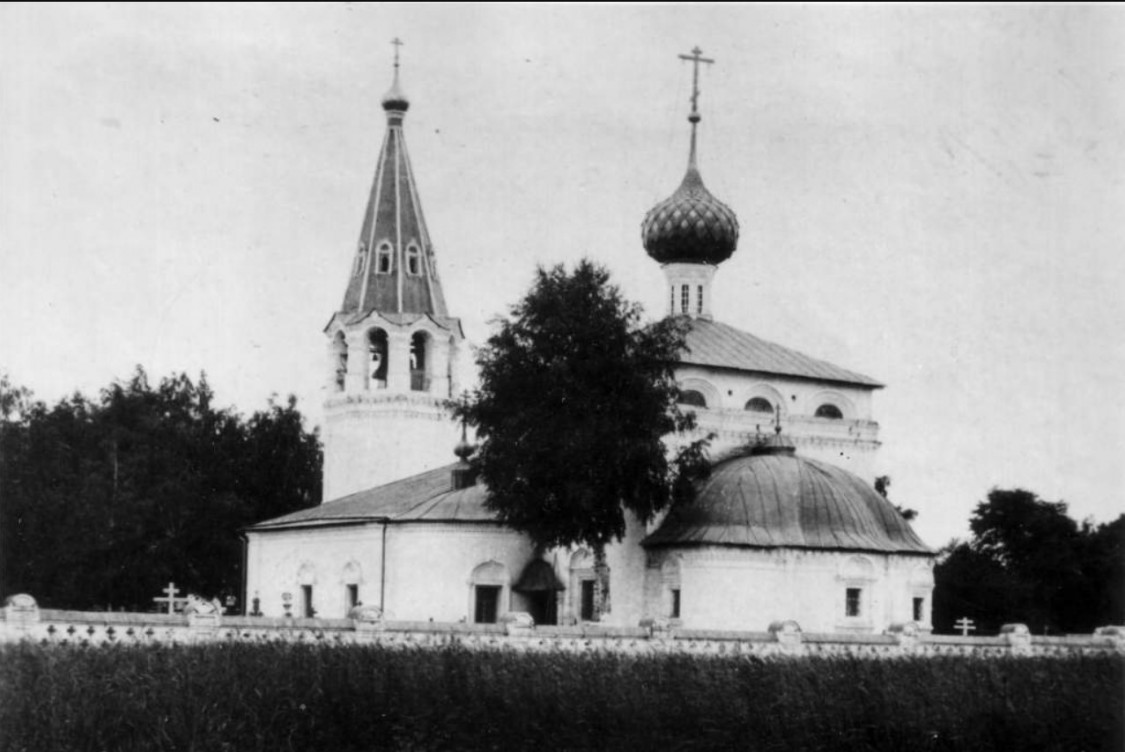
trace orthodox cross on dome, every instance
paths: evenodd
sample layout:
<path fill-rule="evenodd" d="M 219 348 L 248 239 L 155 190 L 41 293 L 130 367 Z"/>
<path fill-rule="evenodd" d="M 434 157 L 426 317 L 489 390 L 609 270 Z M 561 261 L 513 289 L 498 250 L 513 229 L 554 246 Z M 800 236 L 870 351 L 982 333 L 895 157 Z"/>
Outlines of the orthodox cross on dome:
<path fill-rule="evenodd" d="M 702 57 L 702 51 L 697 45 L 690 55 L 680 54 L 679 58 L 693 62 L 693 84 L 691 100 L 692 110 L 688 118 L 691 123 L 691 137 L 689 161 L 689 168 L 694 168 L 696 164 L 696 131 L 697 125 L 701 119 L 698 110 L 699 82 L 699 69 L 700 63 L 713 64 L 715 60 Z"/>
<path fill-rule="evenodd" d="M 684 60 L 689 60 L 693 62 L 693 88 L 691 100 L 692 104 L 692 112 L 689 118 L 693 123 L 697 122 L 701 118 L 698 114 L 697 102 L 699 93 L 699 63 L 713 64 L 715 60 L 702 57 L 702 51 L 697 45 L 692 51 L 691 55 L 680 54 L 679 57 Z"/>

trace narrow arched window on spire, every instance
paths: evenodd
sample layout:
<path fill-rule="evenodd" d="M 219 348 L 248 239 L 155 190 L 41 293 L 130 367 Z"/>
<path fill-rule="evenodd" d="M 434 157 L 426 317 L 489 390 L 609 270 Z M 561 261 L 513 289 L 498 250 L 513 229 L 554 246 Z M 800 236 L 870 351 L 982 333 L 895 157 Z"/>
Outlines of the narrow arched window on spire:
<path fill-rule="evenodd" d="M 417 276 L 421 274 L 421 258 L 419 249 L 416 243 L 411 241 L 407 248 L 406 260 L 407 270 L 410 275 Z"/>
<path fill-rule="evenodd" d="M 367 247 L 365 242 L 360 242 L 355 261 L 355 265 L 353 271 L 353 276 L 359 276 L 362 272 L 366 261 L 367 251 Z"/>
<path fill-rule="evenodd" d="M 393 269 L 393 252 L 392 247 L 388 241 L 382 241 L 378 247 L 376 257 L 376 274 L 390 274 Z"/>

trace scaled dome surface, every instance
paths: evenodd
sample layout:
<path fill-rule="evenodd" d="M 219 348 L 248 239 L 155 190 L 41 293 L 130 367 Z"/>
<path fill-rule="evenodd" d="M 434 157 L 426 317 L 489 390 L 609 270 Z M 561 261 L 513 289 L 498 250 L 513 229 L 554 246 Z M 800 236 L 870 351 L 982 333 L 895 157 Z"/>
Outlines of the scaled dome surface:
<path fill-rule="evenodd" d="M 712 468 L 711 476 L 699 485 L 694 502 L 675 506 L 658 529 L 644 540 L 645 547 L 711 545 L 773 548 L 777 547 L 933 555 L 892 504 L 857 476 L 830 464 L 798 456 L 790 449 L 772 448 L 722 460 Z"/>
<path fill-rule="evenodd" d="M 737 247 L 739 225 L 734 212 L 710 193 L 704 185 L 699 171 L 693 164 L 688 170 L 680 186 L 672 196 L 659 203 L 647 213 L 642 223 L 642 241 L 647 254 L 661 264 L 680 262 L 718 264 L 730 257 Z"/>

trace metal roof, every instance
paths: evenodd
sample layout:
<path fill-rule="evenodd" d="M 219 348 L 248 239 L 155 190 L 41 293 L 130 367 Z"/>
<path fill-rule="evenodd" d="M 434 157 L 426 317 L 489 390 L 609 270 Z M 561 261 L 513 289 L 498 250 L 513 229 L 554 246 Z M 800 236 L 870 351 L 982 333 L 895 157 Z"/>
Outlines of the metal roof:
<path fill-rule="evenodd" d="M 761 454 L 728 459 L 715 466 L 710 477 L 699 485 L 695 500 L 675 507 L 658 529 L 642 541 L 645 546 L 723 545 L 769 548 L 787 547 L 891 553 L 932 554 L 894 507 L 857 476 L 830 464 L 789 454 Z"/>
<path fill-rule="evenodd" d="M 457 490 L 452 489 L 452 471 L 458 465 L 454 463 L 384 485 L 352 494 L 320 505 L 256 524 L 246 529 L 252 532 L 308 527 L 354 524 L 381 521 L 397 523 L 412 522 L 459 522 L 500 524 L 494 515 L 484 507 L 486 488 L 480 484 Z"/>
<path fill-rule="evenodd" d="M 882 388 L 883 384 L 869 377 L 837 366 L 763 339 L 720 322 L 702 318 L 694 318 L 686 337 L 686 350 L 679 359 L 681 363 L 765 373 L 836 382 L 870 388 Z"/>

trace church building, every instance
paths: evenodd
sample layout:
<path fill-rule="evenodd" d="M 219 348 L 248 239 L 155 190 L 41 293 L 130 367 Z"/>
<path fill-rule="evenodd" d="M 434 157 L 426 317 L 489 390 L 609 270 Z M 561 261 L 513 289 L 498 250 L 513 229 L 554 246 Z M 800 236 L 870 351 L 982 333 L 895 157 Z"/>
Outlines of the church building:
<path fill-rule="evenodd" d="M 633 627 L 646 618 L 666 618 L 685 628 L 763 630 L 773 621 L 794 620 L 810 632 L 879 632 L 896 622 L 930 623 L 933 555 L 889 502 L 873 490 L 873 456 L 879 445 L 872 398 L 879 381 L 773 343 L 713 319 L 710 284 L 720 265 L 736 251 L 739 229 L 735 213 L 706 189 L 696 160 L 698 64 L 709 62 L 698 49 L 685 58 L 695 65 L 688 166 L 679 188 L 645 215 L 641 228 L 642 247 L 665 272 L 669 315 L 690 317 L 687 347 L 676 370 L 686 408 L 695 411 L 699 435 L 711 435 L 712 470 L 692 504 L 673 509 L 646 526 L 631 518 L 624 539 L 607 547 L 608 594 L 598 587 L 592 550 L 538 550 L 527 537 L 501 524 L 484 505 L 488 489 L 476 482 L 467 459 L 472 454 L 443 405 L 460 391 L 454 377 L 465 350 L 461 322 L 448 312 L 403 130 L 410 103 L 400 87 L 397 54 L 393 86 L 383 99 L 387 125 L 342 302 L 327 323 L 324 503 L 247 528 L 246 596 L 259 612 L 269 616 L 346 617 L 356 605 L 378 608 L 387 620 L 494 623 L 510 612 L 528 612 L 538 624 L 596 623 Z"/>

